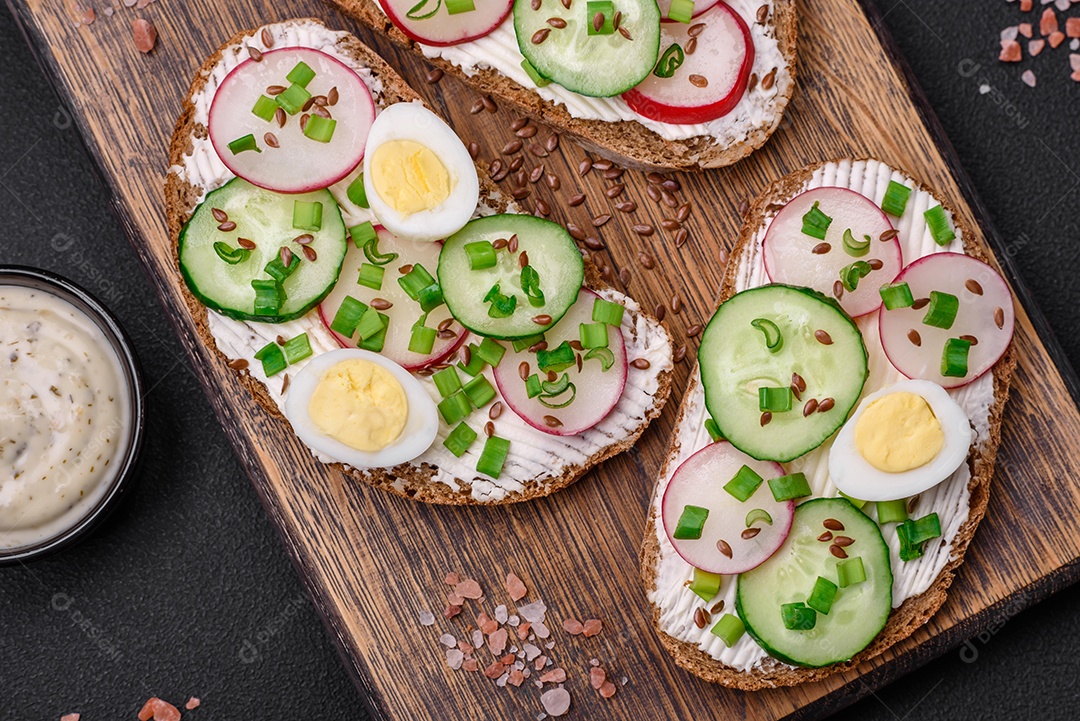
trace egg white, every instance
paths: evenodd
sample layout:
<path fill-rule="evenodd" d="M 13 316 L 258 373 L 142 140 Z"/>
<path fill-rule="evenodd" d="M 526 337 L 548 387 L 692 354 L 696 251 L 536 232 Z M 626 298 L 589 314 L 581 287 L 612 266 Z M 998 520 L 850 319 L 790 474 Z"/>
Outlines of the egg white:
<path fill-rule="evenodd" d="M 435 440 L 440 425 L 435 402 L 417 379 L 399 365 L 380 355 L 359 349 L 338 349 L 319 355 L 310 360 L 291 382 L 284 406 L 285 413 L 297 436 L 315 451 L 341 463 L 360 469 L 394 466 L 412 460 L 426 451 Z M 408 405 L 406 423 L 399 437 L 384 449 L 374 452 L 359 451 L 331 437 L 320 430 L 310 416 L 309 407 L 312 396 L 323 374 L 338 363 L 352 359 L 368 360 L 385 369 L 402 384 Z"/>
<path fill-rule="evenodd" d="M 920 380 L 906 380 L 866 396 L 837 435 L 829 452 L 829 475 L 836 487 L 846 495 L 866 501 L 878 501 L 902 499 L 929 489 L 946 479 L 967 459 L 975 433 L 968 418 L 963 410 L 942 387 L 932 382 Z M 877 399 L 898 392 L 908 392 L 922 397 L 928 404 L 941 426 L 944 436 L 944 444 L 936 456 L 923 466 L 904 472 L 892 473 L 879 470 L 866 460 L 855 445 L 855 429 L 865 409 Z"/>
<path fill-rule="evenodd" d="M 419 102 L 394 104 L 382 111 L 373 123 L 367 139 L 364 160 L 364 185 L 370 208 L 382 224 L 393 233 L 413 240 L 430 241 L 445 239 L 462 228 L 471 218 L 476 209 L 479 198 L 479 183 L 474 163 L 465 146 L 454 132 L 443 120 L 420 104 Z M 424 145 L 438 157 L 449 174 L 451 189 L 449 196 L 438 206 L 406 216 L 398 212 L 379 196 L 372 181 L 371 163 L 377 149 L 385 143 L 400 140 L 410 140 Z"/>

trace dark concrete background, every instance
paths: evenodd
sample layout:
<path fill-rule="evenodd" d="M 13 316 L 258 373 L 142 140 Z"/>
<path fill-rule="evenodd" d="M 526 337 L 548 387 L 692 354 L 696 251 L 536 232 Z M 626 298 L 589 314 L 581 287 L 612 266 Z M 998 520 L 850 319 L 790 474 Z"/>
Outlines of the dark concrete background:
<path fill-rule="evenodd" d="M 107 195 L 68 120 L 9 17 L 0 23 L 0 261 L 50 268 L 89 287 L 114 309 L 135 339 L 150 389 L 145 467 L 130 499 L 95 537 L 62 555 L 32 566 L 0 569 L 0 719 L 51 720 L 78 710 L 86 721 L 130 718 L 150 694 L 181 702 L 196 694 L 205 702 L 197 717 L 208 719 L 363 719 L 361 700 L 215 421 L 130 248 L 107 204 Z M 1010 67 L 996 63 L 999 29 L 1023 20 L 1016 3 L 879 0 L 884 19 L 911 64 L 1032 292 L 1074 364 L 1080 363 L 1080 291 L 1072 264 L 1080 244 L 1080 85 L 1069 80 L 1066 46 Z M 1013 619 L 997 630 L 911 674 L 840 714 L 849 719 L 1076 718 L 1080 588 L 1070 588 Z M 1019 72 L 1030 66 L 1039 75 L 1036 89 L 1021 84 Z"/>

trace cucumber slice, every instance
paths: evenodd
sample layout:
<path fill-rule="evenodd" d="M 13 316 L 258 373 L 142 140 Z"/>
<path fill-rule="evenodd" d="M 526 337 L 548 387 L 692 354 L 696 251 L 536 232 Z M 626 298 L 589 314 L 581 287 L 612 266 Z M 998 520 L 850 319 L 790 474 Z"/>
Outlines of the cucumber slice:
<path fill-rule="evenodd" d="M 476 219 L 446 240 L 439 256 L 438 275 L 447 307 L 461 324 L 479 335 L 503 339 L 530 337 L 543 332 L 557 322 L 575 302 L 584 279 L 584 265 L 580 252 L 566 230 L 556 223 L 532 216 L 515 214 L 503 214 Z M 518 248 L 512 254 L 507 247 L 496 251 L 497 265 L 481 270 L 471 270 L 467 243 L 507 241 L 516 235 Z M 523 254 L 538 275 L 544 302 L 534 305 L 522 289 L 522 270 L 520 263 Z M 513 298 L 513 310 L 503 318 L 490 315 L 494 304 L 485 299 L 497 284 L 503 297 Z M 533 319 L 547 315 L 551 321 L 541 325 Z"/>
<path fill-rule="evenodd" d="M 257 187 L 239 177 L 206 196 L 180 233 L 178 244 L 180 270 L 190 291 L 206 306 L 231 318 L 270 323 L 286 322 L 305 315 L 329 294 L 337 280 L 346 251 L 346 230 L 338 207 L 330 191 L 322 190 L 301 194 L 283 195 Z M 300 261 L 297 269 L 282 282 L 286 300 L 275 315 L 255 315 L 254 279 L 270 280 L 265 267 L 279 256 L 281 246 L 287 246 Z M 322 227 L 317 231 L 294 230 L 292 223 L 294 206 L 296 201 L 323 204 Z M 223 242 L 236 249 L 240 238 L 251 239 L 256 246 L 245 259 L 235 264 L 224 261 L 213 248 L 216 243 Z M 305 233 L 312 235 L 314 239 L 305 246 L 315 253 L 317 260 L 309 261 L 295 238 Z M 219 229 L 222 222 L 215 217 L 213 210 L 223 211 L 236 228 L 227 232 Z"/>
<path fill-rule="evenodd" d="M 788 462 L 818 447 L 842 425 L 859 398 L 868 374 L 867 352 L 857 326 L 833 301 L 810 289 L 779 285 L 769 285 L 740 292 L 721 305 L 703 334 L 698 356 L 707 408 L 724 438 L 755 459 Z M 806 383 L 788 411 L 765 414 L 760 410 L 759 387 L 791 387 L 795 373 Z M 773 324 L 780 335 L 780 342 L 768 336 L 774 333 Z M 806 403 L 818 409 L 806 414 Z"/>
<path fill-rule="evenodd" d="M 656 0 L 617 0 L 613 8 L 620 13 L 620 30 L 602 34 L 590 34 L 594 15 L 589 14 L 587 0 L 564 4 L 553 0 L 537 4 L 529 0 L 516 0 L 513 11 L 519 50 L 540 75 L 574 92 L 591 97 L 612 97 L 628 91 L 648 76 L 658 61 L 661 31 L 660 12 Z M 548 22 L 553 19 L 565 21 L 566 27 L 556 29 Z M 605 18 L 605 25 L 612 23 L 614 18 Z"/>
<path fill-rule="evenodd" d="M 848 660 L 865 648 L 884 628 L 892 607 L 892 575 L 888 548 L 876 523 L 844 498 L 810 500 L 796 508 L 791 533 L 777 552 L 757 568 L 739 575 L 737 583 L 736 609 L 749 634 L 770 655 L 786 663 L 809 667 L 819 667 Z M 849 558 L 860 557 L 866 577 L 864 581 L 839 588 L 828 614 L 817 613 L 815 626 L 809 630 L 788 630 L 784 624 L 780 606 L 790 603 L 806 603 L 819 576 L 839 585 L 836 566 L 841 561 L 830 552 L 831 542 L 817 540 L 826 530 L 824 523 L 828 519 L 839 521 L 844 529 L 831 532 L 854 540 L 843 549 Z"/>

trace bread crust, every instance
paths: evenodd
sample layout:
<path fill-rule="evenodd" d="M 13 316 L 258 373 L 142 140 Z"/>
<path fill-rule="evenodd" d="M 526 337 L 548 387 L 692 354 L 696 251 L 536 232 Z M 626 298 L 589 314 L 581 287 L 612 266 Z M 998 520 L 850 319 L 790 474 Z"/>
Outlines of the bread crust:
<path fill-rule="evenodd" d="M 529 483 L 524 491 L 512 493 L 497 501 L 481 502 L 471 496 L 471 481 L 457 478 L 458 491 L 433 479 L 438 469 L 427 464 L 420 466 L 404 464 L 388 469 L 373 469 L 365 473 L 334 462 L 328 465 L 343 473 L 400 496 L 428 503 L 458 505 L 499 505 L 524 501 L 545 496 L 567 487 L 599 463 L 630 448 L 652 420 L 660 414 L 670 394 L 673 374 L 670 369 L 659 373 L 659 386 L 643 421 L 635 431 L 618 443 L 602 449 L 582 463 L 565 468 L 561 474 Z M 170 166 L 182 166 L 184 156 L 192 151 L 192 138 L 206 138 L 207 128 L 195 120 L 195 107 L 191 99 L 205 87 L 211 72 L 226 51 L 239 45 L 244 38 L 255 33 L 257 29 L 239 32 L 220 46 L 199 68 L 184 100 L 180 117 L 175 127 L 169 150 Z M 383 92 L 376 100 L 384 104 L 421 100 L 420 96 L 376 53 L 351 35 L 344 35 L 337 46 L 369 69 L 382 84 Z M 201 189 L 190 184 L 174 172 L 168 172 L 165 183 L 165 206 L 175 268 L 179 267 L 178 244 L 180 231 L 193 212 L 201 195 Z M 209 327 L 208 309 L 195 298 L 181 280 L 182 294 L 201 342 L 213 350 L 219 362 L 226 365 L 229 360 L 219 349 Z M 287 422 L 264 385 L 245 370 L 233 370 L 241 384 L 269 415 Z M 507 202 L 484 173 L 480 173 L 481 203 L 499 212 L 507 211 Z M 607 288 L 595 266 L 586 261 L 586 285 L 595 290 Z M 651 324 L 660 329 L 659 321 L 646 312 L 628 310 L 632 317 L 643 316 Z M 299 18 L 287 22 L 322 23 L 312 18 Z"/>
<path fill-rule="evenodd" d="M 693 644 L 678 640 L 659 628 L 660 609 L 652 604 L 652 620 L 661 641 L 678 665 L 707 681 L 749 691 L 814 682 L 851 669 L 877 656 L 908 637 L 931 618 L 946 600 L 948 590 L 979 523 L 985 514 L 1000 437 L 1002 418 L 1016 361 L 1015 346 L 1011 345 L 993 368 L 994 401 L 989 412 L 989 436 L 987 442 L 969 456 L 969 513 L 952 543 L 952 556 L 929 589 L 917 596 L 910 597 L 892 611 L 884 629 L 867 647 L 849 661 L 819 668 L 793 668 L 767 657 L 759 668 L 744 672 L 719 662 Z M 806 167 L 772 183 L 750 206 L 723 278 L 719 303 L 735 294 L 736 274 L 741 256 L 750 248 L 753 237 L 765 222 L 766 210 L 771 204 L 784 204 L 799 193 L 816 169 L 832 161 L 827 161 Z M 647 595 L 655 590 L 660 551 L 655 507 L 652 503 L 639 556 L 641 576 Z M 956 225 L 961 228 L 965 253 L 985 262 L 990 261 L 971 230 L 933 188 L 921 183 L 921 187 L 932 193 L 953 216 Z M 662 478 L 679 450 L 675 441 L 661 472 Z M 686 405 L 684 400 L 674 426 L 679 427 L 685 415 Z M 684 397 L 689 397 L 693 384 Z"/>
<path fill-rule="evenodd" d="M 645 170 L 668 170 L 697 171 L 728 166 L 747 156 L 762 146 L 779 125 L 795 86 L 797 55 L 797 23 L 795 0 L 775 0 L 772 19 L 778 44 L 792 80 L 778 97 L 778 109 L 768 126 L 755 128 L 743 142 L 728 146 L 718 146 L 710 136 L 699 136 L 685 140 L 668 140 L 635 121 L 606 122 L 572 117 L 565 107 L 545 100 L 535 92 L 490 69 L 480 69 L 471 77 L 458 67 L 440 58 L 425 58 L 428 62 L 472 86 L 478 91 L 512 105 L 520 112 L 571 136 L 586 149 L 630 168 Z M 403 47 L 423 56 L 417 44 L 391 23 L 377 5 L 377 0 L 327 0 L 344 12 Z"/>

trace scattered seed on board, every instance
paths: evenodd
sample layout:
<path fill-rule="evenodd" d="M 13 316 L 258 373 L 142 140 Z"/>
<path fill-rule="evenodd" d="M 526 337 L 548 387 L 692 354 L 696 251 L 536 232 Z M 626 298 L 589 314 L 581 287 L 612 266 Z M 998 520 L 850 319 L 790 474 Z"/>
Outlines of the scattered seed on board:
<path fill-rule="evenodd" d="M 673 361 L 676 363 L 680 362 L 686 357 L 687 353 L 687 347 L 685 344 L 681 344 L 675 351 L 673 355 Z"/>
<path fill-rule="evenodd" d="M 578 193 L 568 198 L 567 204 L 571 207 L 577 207 L 584 203 L 585 199 L 585 193 Z"/>
<path fill-rule="evenodd" d="M 619 277 L 620 281 L 624 287 L 628 286 L 630 284 L 632 277 L 631 271 L 627 268 L 622 268 L 619 273 Z"/>
<path fill-rule="evenodd" d="M 516 136 L 523 139 L 526 139 L 534 137 L 538 131 L 537 127 L 533 125 L 526 125 L 516 131 Z"/>

